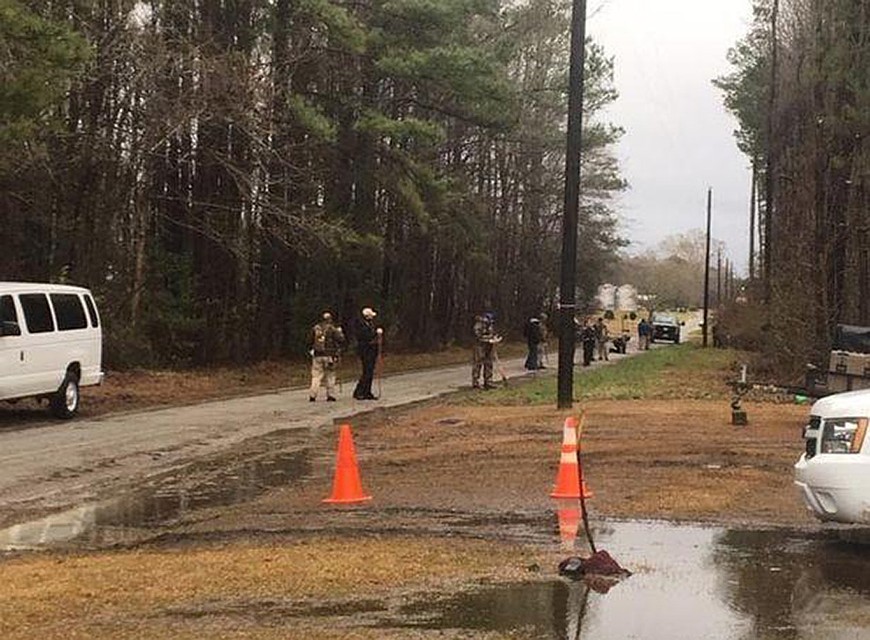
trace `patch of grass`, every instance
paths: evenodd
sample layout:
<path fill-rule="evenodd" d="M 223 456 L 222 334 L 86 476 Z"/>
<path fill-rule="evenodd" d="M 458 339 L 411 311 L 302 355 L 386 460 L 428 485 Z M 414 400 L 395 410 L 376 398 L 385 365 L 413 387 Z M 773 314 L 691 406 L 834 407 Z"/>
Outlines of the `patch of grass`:
<path fill-rule="evenodd" d="M 635 400 L 660 399 L 720 399 L 728 397 L 730 393 L 727 381 L 734 378 L 738 363 L 746 360 L 746 356 L 735 350 L 705 349 L 691 343 L 686 343 L 676 346 L 657 349 L 623 360 L 611 366 L 594 365 L 591 369 L 576 367 L 574 378 L 574 398 L 579 401 L 591 399 Z M 458 402 L 467 404 L 502 405 L 553 404 L 556 400 L 556 378 L 548 377 L 513 386 L 498 389 L 486 394 L 475 394 L 459 398 Z"/>
<path fill-rule="evenodd" d="M 267 614 L 282 606 L 336 602 L 339 613 L 348 600 L 389 598 L 392 594 L 414 592 L 452 592 L 463 584 L 518 580 L 528 575 L 526 567 L 531 563 L 544 563 L 544 556 L 534 550 L 487 541 L 434 538 L 358 538 L 353 539 L 315 538 L 270 545 L 231 544 L 217 548 L 197 548 L 170 552 L 147 550 L 71 555 L 44 554 L 0 562 L 0 637 L 5 639 L 130 638 L 156 640 L 186 638 L 346 638 L 359 636 L 344 632 L 319 635 L 295 630 L 301 620 L 293 616 L 279 620 Z M 174 627 L 188 620 L 196 627 L 189 634 Z M 361 637 L 382 638 L 385 634 L 374 634 Z"/>

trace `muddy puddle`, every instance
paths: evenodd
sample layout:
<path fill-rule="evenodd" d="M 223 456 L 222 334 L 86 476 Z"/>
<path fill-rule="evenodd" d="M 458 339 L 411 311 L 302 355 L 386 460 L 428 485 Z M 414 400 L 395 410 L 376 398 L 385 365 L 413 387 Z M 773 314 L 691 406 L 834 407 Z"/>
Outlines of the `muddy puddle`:
<path fill-rule="evenodd" d="M 311 470 L 308 451 L 282 452 L 228 464 L 224 462 L 193 465 L 152 480 L 140 489 L 118 498 L 87 504 L 37 520 L 16 525 L 0 531 L 0 552 L 63 546 L 70 544 L 93 546 L 133 542 L 143 537 L 143 529 L 170 526 L 176 520 L 198 509 L 226 506 L 250 500 L 272 488 L 289 484 L 310 474 Z M 200 478 L 194 483 L 188 483 L 187 477 Z"/>
<path fill-rule="evenodd" d="M 803 638 L 854 639 L 870 637 L 870 545 L 844 541 L 840 535 L 777 531 L 748 531 L 648 523 L 614 523 L 596 530 L 597 543 L 635 573 L 611 587 L 555 577 L 551 580 L 486 587 L 453 596 L 404 606 L 394 620 L 381 622 L 387 626 L 514 633 L 523 638 L 594 639 L 694 640 L 705 638 L 721 640 L 762 638 L 782 640 Z"/>

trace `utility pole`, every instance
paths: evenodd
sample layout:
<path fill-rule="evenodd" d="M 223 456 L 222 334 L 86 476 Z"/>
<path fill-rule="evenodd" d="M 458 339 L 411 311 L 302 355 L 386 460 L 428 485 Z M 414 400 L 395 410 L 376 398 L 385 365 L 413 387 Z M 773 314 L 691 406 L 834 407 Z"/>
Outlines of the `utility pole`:
<path fill-rule="evenodd" d="M 708 188 L 707 201 L 707 215 L 706 238 L 704 289 L 704 306 L 703 311 L 702 346 L 706 348 L 708 345 L 708 325 L 709 295 L 710 265 L 711 231 L 712 201 L 712 188 Z"/>
<path fill-rule="evenodd" d="M 576 278 L 578 221 L 579 217 L 581 155 L 585 52 L 586 0 L 573 0 L 571 36 L 566 161 L 565 169 L 564 212 L 562 232 L 561 274 L 560 289 L 560 320 L 557 405 L 558 409 L 570 409 L 573 404 L 573 373 L 575 346 Z"/>
<path fill-rule="evenodd" d="M 725 265 L 725 295 L 726 299 L 730 300 L 731 296 L 732 284 L 732 265 L 731 260 L 726 258 Z"/>
<path fill-rule="evenodd" d="M 716 306 L 720 307 L 722 303 L 722 262 L 721 247 L 717 247 L 717 283 Z"/>
<path fill-rule="evenodd" d="M 755 235 L 757 192 L 757 161 L 753 157 L 751 171 L 750 218 L 749 241 L 749 260 L 748 269 L 749 281 L 752 282 L 755 277 Z"/>

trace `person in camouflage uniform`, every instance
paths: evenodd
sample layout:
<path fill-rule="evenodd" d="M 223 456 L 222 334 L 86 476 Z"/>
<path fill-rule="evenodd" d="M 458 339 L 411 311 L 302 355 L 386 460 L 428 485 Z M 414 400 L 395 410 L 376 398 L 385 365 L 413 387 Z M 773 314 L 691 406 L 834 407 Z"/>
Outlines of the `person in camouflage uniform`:
<path fill-rule="evenodd" d="M 312 341 L 310 349 L 310 354 L 312 358 L 311 375 L 311 385 L 309 391 L 309 401 L 314 402 L 325 378 L 327 396 L 326 401 L 335 401 L 336 372 L 342 349 L 345 343 L 345 337 L 341 328 L 334 324 L 332 314 L 327 311 L 322 314 L 321 322 L 315 324 L 312 330 Z"/>
<path fill-rule="evenodd" d="M 492 384 L 494 355 L 494 345 L 498 338 L 494 328 L 494 315 L 490 312 L 476 317 L 473 329 L 475 340 L 473 356 L 472 383 L 472 388 L 480 388 L 480 381 L 481 369 L 483 373 L 483 389 L 492 389 L 494 385 Z"/>

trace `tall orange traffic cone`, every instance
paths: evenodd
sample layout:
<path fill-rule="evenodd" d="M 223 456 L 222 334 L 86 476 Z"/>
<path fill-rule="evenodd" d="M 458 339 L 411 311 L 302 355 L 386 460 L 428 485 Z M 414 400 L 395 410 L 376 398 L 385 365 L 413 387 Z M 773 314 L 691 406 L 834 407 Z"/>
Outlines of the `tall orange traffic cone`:
<path fill-rule="evenodd" d="M 340 429 L 336 468 L 331 496 L 322 501 L 326 503 L 355 503 L 369 500 L 373 497 L 364 494 L 358 469 L 350 425 L 344 424 Z"/>
<path fill-rule="evenodd" d="M 580 430 L 580 422 L 573 416 L 565 419 L 563 431 L 563 442 L 561 451 L 560 464 L 554 489 L 550 495 L 554 498 L 580 498 L 580 469 L 578 465 L 578 452 L 580 448 L 579 436 Z M 582 484 L 583 498 L 593 497 L 593 493 L 588 488 L 584 480 Z"/>

